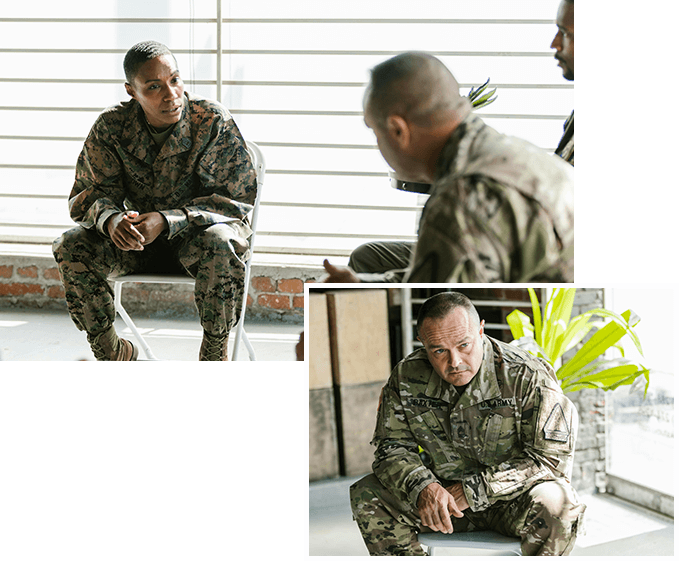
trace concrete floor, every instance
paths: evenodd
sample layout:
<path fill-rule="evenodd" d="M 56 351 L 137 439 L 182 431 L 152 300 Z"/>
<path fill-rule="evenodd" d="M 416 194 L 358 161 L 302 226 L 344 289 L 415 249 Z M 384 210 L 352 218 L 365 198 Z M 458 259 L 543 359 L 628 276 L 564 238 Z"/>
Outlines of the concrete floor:
<path fill-rule="evenodd" d="M 0 309 L 0 359 L 7 361 L 55 361 L 94 360 L 84 333 L 77 330 L 66 312 L 16 309 Z M 133 318 L 138 328 L 148 342 L 154 353 L 160 360 L 185 361 L 197 360 L 203 333 L 197 320 L 187 319 L 142 319 Z M 303 329 L 302 325 L 267 322 L 251 322 L 246 319 L 245 330 L 254 349 L 258 361 L 295 361 L 295 346 Z M 133 340 L 133 335 L 118 317 L 115 324 L 119 335 Z M 239 361 L 249 360 L 245 345 L 241 344 Z M 230 341 L 229 356 L 234 342 Z"/>
<path fill-rule="evenodd" d="M 586 534 L 579 537 L 571 556 L 674 556 L 674 526 L 673 519 L 658 515 L 609 495 L 589 495 L 581 497 L 587 507 Z M 341 478 L 336 480 L 318 482 L 309 484 L 309 555 L 365 555 L 369 555 L 350 512 L 348 488 L 357 478 Z M 498 552 L 456 549 L 440 552 L 458 555 L 491 555 Z"/>

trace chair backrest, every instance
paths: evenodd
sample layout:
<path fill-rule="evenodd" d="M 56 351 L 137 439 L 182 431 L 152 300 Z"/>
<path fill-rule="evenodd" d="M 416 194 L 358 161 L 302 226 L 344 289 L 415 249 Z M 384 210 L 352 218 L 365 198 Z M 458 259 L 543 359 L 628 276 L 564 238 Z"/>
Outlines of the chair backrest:
<path fill-rule="evenodd" d="M 254 166 L 257 178 L 257 193 L 251 217 L 251 226 L 253 233 L 251 240 L 251 247 L 255 246 L 254 245 L 259 210 L 259 206 L 261 199 L 266 169 L 265 159 L 261 150 L 256 143 L 250 141 L 246 141 L 246 145 Z"/>

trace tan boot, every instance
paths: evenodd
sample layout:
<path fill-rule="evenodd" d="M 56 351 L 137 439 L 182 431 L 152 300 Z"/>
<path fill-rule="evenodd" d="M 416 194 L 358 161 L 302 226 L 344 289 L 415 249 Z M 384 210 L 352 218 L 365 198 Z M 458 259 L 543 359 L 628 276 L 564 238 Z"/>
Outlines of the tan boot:
<path fill-rule="evenodd" d="M 228 341 L 228 334 L 215 336 L 204 331 L 204 333 L 199 356 L 199 361 L 228 361 L 227 345 Z"/>
<path fill-rule="evenodd" d="M 132 342 L 118 337 L 112 325 L 108 330 L 95 336 L 93 336 L 88 333 L 87 338 L 97 361 L 136 361 L 138 356 L 138 349 Z"/>

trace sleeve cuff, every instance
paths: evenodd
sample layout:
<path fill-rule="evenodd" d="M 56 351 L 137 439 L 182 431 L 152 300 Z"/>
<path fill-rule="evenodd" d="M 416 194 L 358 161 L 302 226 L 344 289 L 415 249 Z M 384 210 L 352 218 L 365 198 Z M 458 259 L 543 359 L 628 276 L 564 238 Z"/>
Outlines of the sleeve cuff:
<path fill-rule="evenodd" d="M 159 211 L 166 219 L 168 226 L 168 239 L 172 238 L 184 230 L 188 227 L 189 221 L 183 209 L 176 209 L 174 210 L 167 210 Z"/>
<path fill-rule="evenodd" d="M 470 507 L 473 512 L 481 511 L 486 509 L 491 506 L 481 474 L 477 474 L 464 478 L 462 482 L 463 491 Z"/>
<path fill-rule="evenodd" d="M 109 234 L 105 229 L 105 224 L 108 219 L 112 216 L 119 213 L 120 211 L 116 209 L 108 209 L 101 212 L 96 222 L 96 229 L 103 237 L 109 238 Z"/>
<path fill-rule="evenodd" d="M 408 496 L 412 504 L 416 509 L 417 506 L 419 495 L 423 489 L 432 483 L 439 482 L 438 480 L 431 471 L 423 466 L 411 472 L 406 481 L 406 485 L 411 486 L 408 492 Z M 417 481 L 413 484 L 409 481 L 412 477 Z"/>

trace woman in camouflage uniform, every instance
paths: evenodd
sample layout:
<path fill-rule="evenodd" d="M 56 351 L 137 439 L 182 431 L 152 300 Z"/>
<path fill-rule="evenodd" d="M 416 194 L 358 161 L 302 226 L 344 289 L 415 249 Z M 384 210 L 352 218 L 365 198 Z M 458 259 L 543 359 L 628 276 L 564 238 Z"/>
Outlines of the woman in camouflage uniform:
<path fill-rule="evenodd" d="M 75 182 L 68 201 L 71 217 L 79 225 L 54 241 L 53 249 L 64 286 L 69 312 L 78 329 L 86 331 L 93 352 L 98 360 L 136 360 L 137 350 L 130 341 L 118 338 L 113 327 L 115 315 L 112 290 L 106 280 L 109 275 L 122 275 L 134 272 L 185 272 L 196 279 L 195 299 L 204 332 L 200 360 L 225 360 L 229 330 L 238 322 L 244 290 L 244 274 L 251 233 L 246 217 L 256 199 L 256 176 L 243 139 L 229 112 L 218 103 L 185 92 L 175 58 L 167 47 L 157 42 L 143 42 L 131 48 L 125 57 L 126 89 L 132 99 L 105 110 L 94 123 L 77 162 Z"/>

